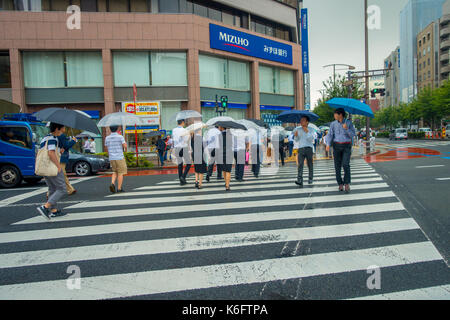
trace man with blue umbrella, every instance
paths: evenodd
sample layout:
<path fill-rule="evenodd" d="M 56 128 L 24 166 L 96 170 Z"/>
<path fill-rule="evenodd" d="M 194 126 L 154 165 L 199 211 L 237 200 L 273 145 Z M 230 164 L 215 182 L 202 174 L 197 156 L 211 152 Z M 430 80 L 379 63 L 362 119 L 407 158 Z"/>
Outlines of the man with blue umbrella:
<path fill-rule="evenodd" d="M 352 122 L 345 118 L 345 111 L 342 107 L 335 110 L 334 115 L 335 120 L 331 123 L 328 135 L 328 139 L 326 141 L 326 151 L 329 152 L 331 146 L 333 146 L 333 152 L 336 175 L 336 179 L 339 186 L 339 191 L 343 191 L 345 185 L 345 192 L 349 194 L 351 178 L 350 165 L 350 161 L 352 149 L 352 140 L 356 133 Z M 344 179 L 342 179 L 341 170 L 343 166 L 344 170 Z"/>

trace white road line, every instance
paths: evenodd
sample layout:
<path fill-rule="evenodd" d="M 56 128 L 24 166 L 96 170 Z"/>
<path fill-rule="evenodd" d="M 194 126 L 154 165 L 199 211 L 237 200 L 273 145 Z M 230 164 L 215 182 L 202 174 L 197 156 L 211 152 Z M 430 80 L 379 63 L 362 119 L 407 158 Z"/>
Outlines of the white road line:
<path fill-rule="evenodd" d="M 18 202 L 37 195 L 47 192 L 48 188 L 47 186 L 43 187 L 42 187 L 37 190 L 21 194 L 5 199 L 1 200 L 0 204 L 0 208 L 3 207 L 7 206 L 13 203 Z M 70 184 L 74 185 L 80 182 L 81 182 L 96 178 L 96 176 L 92 176 L 94 177 L 91 177 L 80 179 Z M 20 189 L 16 190 L 20 192 Z"/>
<path fill-rule="evenodd" d="M 311 188 L 300 188 L 293 184 L 291 184 L 292 188 L 291 190 L 277 190 L 263 191 L 241 192 L 214 194 L 203 194 L 184 196 L 175 193 L 171 198 L 165 197 L 115 199 L 114 201 L 109 200 L 91 201 L 87 201 L 67 207 L 66 209 L 85 208 L 94 208 L 112 206 L 116 207 L 143 204 L 168 203 L 172 204 L 179 202 L 208 200 L 215 200 L 258 197 L 271 196 L 278 196 L 294 194 L 308 194 L 314 192 L 323 192 L 336 191 L 336 186 Z M 388 186 L 385 182 L 372 184 L 356 185 L 352 186 L 352 190 L 373 190 L 379 188 L 387 188 Z M 278 201 L 276 198 L 272 201 Z"/>
<path fill-rule="evenodd" d="M 353 194 L 342 194 L 334 196 L 330 195 L 305 198 L 293 198 L 283 199 L 282 203 L 272 200 L 263 200 L 255 202 L 254 200 L 246 201 L 237 201 L 217 204 L 201 204 L 193 206 L 186 205 L 176 206 L 171 206 L 170 203 L 164 207 L 134 208 L 133 210 L 127 209 L 118 209 L 112 210 L 92 211 L 80 213 L 70 213 L 66 216 L 55 219 L 52 221 L 77 221 L 89 219 L 96 219 L 126 217 L 149 215 L 178 213 L 197 212 L 206 211 L 213 212 L 220 210 L 224 210 L 248 208 L 252 208 L 257 207 L 262 208 L 294 205 L 301 206 L 308 204 L 334 202 L 346 202 L 356 200 L 378 199 L 385 198 L 396 197 L 392 191 L 384 191 L 382 192 L 373 192 Z M 37 216 L 14 224 L 45 223 L 50 223 L 43 219 L 39 214 Z M 0 242 L 8 242 L 8 235 L 5 233 L 0 233 Z M 37 232 L 38 237 L 42 236 L 42 231 Z M 61 235 L 64 236 L 64 231 Z"/>
<path fill-rule="evenodd" d="M 131 192 L 127 192 L 124 194 L 118 193 L 107 196 L 107 198 L 112 198 L 136 196 L 166 195 L 170 193 L 169 191 L 176 192 L 182 190 L 190 190 L 186 188 L 182 188 L 174 189 L 177 187 L 171 186 L 173 187 L 168 187 L 162 190 L 140 189 L 141 191 Z M 233 190 L 261 189 L 264 188 L 274 188 L 295 186 L 294 183 L 295 177 L 294 179 L 290 178 L 290 179 L 277 180 L 279 183 L 270 183 L 270 182 L 255 184 L 252 185 L 240 184 L 233 185 Z M 224 191 L 224 186 L 216 187 L 210 187 L 211 183 L 203 181 L 202 190 L 197 191 L 198 190 L 191 190 L 191 192 L 214 191 Z M 352 183 L 361 182 L 379 182 L 383 181 L 381 177 L 376 178 L 352 179 Z M 334 180 L 326 180 L 319 182 L 315 182 L 313 185 L 314 187 L 319 186 L 325 186 L 336 182 L 335 178 Z M 315 188 L 310 188 L 311 193 L 315 191 Z M 289 183 L 281 183 L 284 181 L 289 181 Z M 334 186 L 334 190 L 337 190 L 336 186 Z M 189 187 L 193 188 L 192 183 Z M 150 190 L 148 191 L 143 191 L 145 190 Z"/>
<path fill-rule="evenodd" d="M 426 166 L 416 166 L 416 168 L 432 168 L 439 167 L 443 167 L 446 165 L 428 165 Z"/>
<path fill-rule="evenodd" d="M 233 233 L 215 235 L 187 237 L 118 243 L 76 247 L 1 254 L 0 259 L 0 268 L 26 267 L 36 265 L 74 261 L 83 261 L 131 256 L 216 249 L 281 242 L 345 237 L 418 229 L 417 223 L 411 218 L 392 220 L 354 223 L 350 224 L 295 228 Z"/>
<path fill-rule="evenodd" d="M 386 293 L 378 295 L 374 295 L 354 298 L 346 300 L 450 300 L 450 285 L 445 285 L 441 286 L 437 286 L 396 292 Z"/>
<path fill-rule="evenodd" d="M 437 178 L 435 179 L 441 181 L 450 180 L 450 177 L 446 177 L 448 178 Z"/>
<path fill-rule="evenodd" d="M 365 249 L 326 253 L 266 260 L 195 267 L 100 276 L 81 278 L 81 290 L 67 290 L 67 279 L 35 282 L 21 284 L 5 285 L 0 287 L 0 299 L 7 299 L 11 300 L 20 299 L 102 299 L 143 295 L 244 284 L 258 283 L 279 280 L 317 276 L 329 274 L 357 271 L 366 272 L 367 266 L 376 265 L 381 268 L 406 265 L 416 263 L 441 260 L 442 258 L 431 242 L 419 242 L 406 244 Z"/>

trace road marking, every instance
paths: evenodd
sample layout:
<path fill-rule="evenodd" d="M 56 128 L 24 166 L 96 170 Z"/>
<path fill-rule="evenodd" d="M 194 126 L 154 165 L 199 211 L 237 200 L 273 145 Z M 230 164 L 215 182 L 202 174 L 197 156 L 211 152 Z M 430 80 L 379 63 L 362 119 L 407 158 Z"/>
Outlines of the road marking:
<path fill-rule="evenodd" d="M 1 200 L 0 204 L 0 208 L 3 207 L 9 206 L 13 203 L 18 202 L 37 195 L 47 192 L 48 188 L 46 185 L 45 187 L 41 187 L 37 190 L 26 193 L 21 194 L 5 199 Z M 97 177 L 95 176 L 94 176 L 86 178 L 80 179 L 70 184 L 72 185 L 95 178 Z"/>
<path fill-rule="evenodd" d="M 174 213 L 201 212 L 213 212 L 219 210 L 226 210 L 259 207 L 279 207 L 281 202 L 272 200 L 265 200 L 257 201 L 251 200 L 249 201 L 236 201 L 224 203 L 220 203 L 220 206 L 213 203 L 208 204 L 168 206 L 162 207 L 136 208 L 132 210 L 128 209 L 121 209 L 93 211 L 71 214 L 52 220 L 62 222 L 109 218 L 141 216 L 144 215 L 161 215 Z M 291 198 L 283 199 L 282 206 L 299 206 L 303 207 L 308 204 L 318 203 L 339 202 L 345 202 L 356 200 L 378 199 L 396 197 L 392 191 L 384 191 L 382 192 L 368 192 L 366 193 L 330 195 L 314 197 L 296 198 Z M 15 223 L 15 225 L 19 224 L 40 223 L 48 223 L 40 215 L 35 217 Z M 8 237 L 6 233 L 0 233 L 0 242 L 8 242 Z M 42 231 L 37 231 L 38 237 L 42 235 Z M 134 199 L 130 199 L 130 204 L 133 204 Z M 88 228 L 87 226 L 82 228 Z"/>
<path fill-rule="evenodd" d="M 307 255 L 246 262 L 222 264 L 194 267 L 99 276 L 81 278 L 81 290 L 67 290 L 67 279 L 35 282 L 21 284 L 5 285 L 0 287 L 0 299 L 38 299 L 103 299 L 145 295 L 246 284 L 261 283 L 278 280 L 312 277 L 330 274 L 357 271 L 366 272 L 367 266 L 376 265 L 381 268 L 400 266 L 431 261 L 442 260 L 441 256 L 430 241 L 365 249 Z"/>
<path fill-rule="evenodd" d="M 416 168 L 432 168 L 439 167 L 443 167 L 446 165 L 429 165 L 427 166 L 416 166 Z"/>
<path fill-rule="evenodd" d="M 367 296 L 354 298 L 347 300 L 444 300 L 450 300 L 450 285 L 445 285 L 443 286 L 438 286 L 418 289 L 387 293 L 376 295 Z"/>
<path fill-rule="evenodd" d="M 54 249 L 32 251 L 4 254 L 0 254 L 0 268 L 11 268 L 54 263 L 61 263 L 73 261 L 82 261 L 142 255 L 158 254 L 216 249 L 281 242 L 346 237 L 419 229 L 417 223 L 411 218 L 403 219 L 354 223 L 348 224 L 269 230 L 221 234 L 217 235 L 198 236 L 128 242 Z"/>
<path fill-rule="evenodd" d="M 436 180 L 442 181 L 446 180 L 450 180 L 450 177 L 446 178 L 436 178 Z"/>

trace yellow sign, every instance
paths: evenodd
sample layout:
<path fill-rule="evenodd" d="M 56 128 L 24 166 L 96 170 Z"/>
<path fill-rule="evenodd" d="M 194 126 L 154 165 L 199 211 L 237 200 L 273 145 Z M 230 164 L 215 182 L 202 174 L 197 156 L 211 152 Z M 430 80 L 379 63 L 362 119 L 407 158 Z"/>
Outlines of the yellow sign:
<path fill-rule="evenodd" d="M 154 101 L 152 102 L 136 102 L 136 115 L 147 116 L 160 117 L 160 102 L 158 101 Z M 122 111 L 125 112 L 131 113 L 135 114 L 135 107 L 133 102 L 123 102 L 122 105 Z"/>

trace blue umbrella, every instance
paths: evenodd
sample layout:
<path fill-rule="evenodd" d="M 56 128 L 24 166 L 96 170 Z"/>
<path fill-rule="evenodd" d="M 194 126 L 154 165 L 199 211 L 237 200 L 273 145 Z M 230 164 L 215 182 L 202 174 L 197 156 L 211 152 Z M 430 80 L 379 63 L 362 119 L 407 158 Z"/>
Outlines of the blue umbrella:
<path fill-rule="evenodd" d="M 301 118 L 306 116 L 309 120 L 309 122 L 314 122 L 318 120 L 319 116 L 316 114 L 309 111 L 301 110 L 288 110 L 290 111 L 285 111 L 280 114 L 276 119 L 282 122 L 287 123 L 299 123 Z"/>
<path fill-rule="evenodd" d="M 342 108 L 347 112 L 351 114 L 354 114 L 361 115 L 369 117 L 374 118 L 374 115 L 370 107 L 366 104 L 358 100 L 349 98 L 334 98 L 326 102 L 329 106 L 336 109 L 338 108 Z"/>

